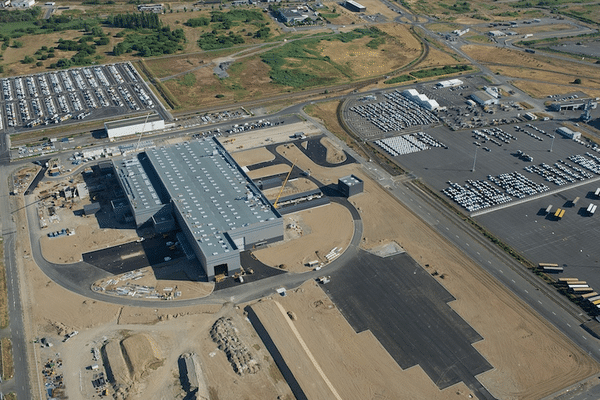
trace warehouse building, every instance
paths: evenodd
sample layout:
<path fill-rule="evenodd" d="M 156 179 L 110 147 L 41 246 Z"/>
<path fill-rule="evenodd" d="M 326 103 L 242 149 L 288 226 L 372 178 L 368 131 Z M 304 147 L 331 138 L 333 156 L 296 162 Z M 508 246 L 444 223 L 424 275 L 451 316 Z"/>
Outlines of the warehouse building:
<path fill-rule="evenodd" d="M 352 11 L 357 12 L 366 12 L 366 7 L 357 2 L 356 2 L 352 0 L 347 0 L 345 3 L 346 8 L 347 8 Z"/>
<path fill-rule="evenodd" d="M 116 174 L 129 202 L 131 212 L 138 227 L 149 223 L 160 233 L 172 225 L 170 217 L 175 221 L 210 279 L 219 274 L 230 274 L 240 270 L 240 251 L 283 239 L 283 218 L 215 138 L 188 142 L 148 150 L 144 153 L 125 157 L 114 161 Z"/>
<path fill-rule="evenodd" d="M 481 106 L 486 106 L 499 103 L 499 100 L 491 95 L 484 91 L 477 91 L 470 95 L 471 99 Z"/>
<path fill-rule="evenodd" d="M 362 193 L 364 189 L 364 182 L 359 178 L 354 175 L 350 175 L 338 179 L 338 190 L 346 197 L 350 197 L 357 194 Z"/>
<path fill-rule="evenodd" d="M 106 122 L 104 126 L 109 139 L 112 141 L 114 138 L 119 137 L 160 130 L 165 128 L 164 119 L 158 114 L 151 114 L 122 120 L 110 122 Z"/>

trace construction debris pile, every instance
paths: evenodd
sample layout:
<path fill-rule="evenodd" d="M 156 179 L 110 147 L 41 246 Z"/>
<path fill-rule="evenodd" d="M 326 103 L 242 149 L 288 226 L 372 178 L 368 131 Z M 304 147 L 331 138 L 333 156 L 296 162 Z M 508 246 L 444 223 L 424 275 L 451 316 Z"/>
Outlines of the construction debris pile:
<path fill-rule="evenodd" d="M 232 365 L 235 371 L 238 375 L 253 374 L 257 373 L 260 369 L 260 365 L 251 353 L 246 345 L 240 340 L 237 329 L 233 325 L 232 319 L 223 317 L 216 321 L 211 330 L 211 338 L 218 344 L 218 348 L 226 353 L 228 359 Z"/>
<path fill-rule="evenodd" d="M 93 291 L 101 291 L 107 294 L 122 296 L 131 296 L 136 298 L 155 299 L 170 300 L 175 299 L 181 296 L 182 292 L 178 290 L 177 286 L 173 287 L 164 287 L 161 293 L 153 286 L 140 285 L 132 282 L 143 278 L 148 269 L 139 269 L 131 271 L 119 276 L 108 279 L 92 286 Z"/>

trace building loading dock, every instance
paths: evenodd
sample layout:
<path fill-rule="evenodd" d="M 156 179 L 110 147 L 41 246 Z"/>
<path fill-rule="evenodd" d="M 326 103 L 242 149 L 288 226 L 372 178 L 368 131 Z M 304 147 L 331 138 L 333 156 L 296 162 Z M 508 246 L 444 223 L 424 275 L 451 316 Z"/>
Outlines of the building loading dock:
<path fill-rule="evenodd" d="M 240 270 L 240 251 L 283 239 L 283 220 L 280 213 L 275 209 L 217 140 L 213 138 L 182 143 L 157 149 L 151 149 L 146 152 L 113 160 L 116 175 L 128 199 L 130 210 L 138 227 L 151 223 L 157 231 L 163 232 L 165 227 L 170 225 L 170 215 L 175 220 L 210 279 L 221 273 L 227 274 Z"/>

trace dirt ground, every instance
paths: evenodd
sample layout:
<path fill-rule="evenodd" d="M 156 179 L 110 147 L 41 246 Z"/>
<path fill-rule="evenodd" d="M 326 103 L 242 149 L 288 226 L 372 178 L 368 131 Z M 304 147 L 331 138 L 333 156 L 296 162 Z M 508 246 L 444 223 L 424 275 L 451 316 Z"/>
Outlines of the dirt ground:
<path fill-rule="evenodd" d="M 327 137 L 323 137 L 320 142 L 327 150 L 326 157 L 326 161 L 332 164 L 336 164 L 344 162 L 347 159 L 346 154 L 341 147 L 337 144 L 333 142 Z"/>
<path fill-rule="evenodd" d="M 274 267 L 284 263 L 287 270 L 293 272 L 305 272 L 310 270 L 307 265 L 311 260 L 324 264 L 328 263 L 324 256 L 336 247 L 345 250 L 352 238 L 353 228 L 353 221 L 349 211 L 341 205 L 332 203 L 328 205 L 287 215 L 284 218 L 284 240 L 270 245 L 266 248 L 255 251 L 254 254 L 261 262 Z"/>
<path fill-rule="evenodd" d="M 323 291 L 319 288 L 315 282 L 309 281 L 296 290 L 289 291 L 287 296 L 270 299 L 251 305 L 309 399 L 327 400 L 332 399 L 344 400 L 357 399 L 399 400 L 408 399 L 468 399 L 472 393 L 462 382 L 441 392 L 418 365 L 403 371 L 368 330 L 358 335 Z M 288 313 L 292 313 L 295 319 L 291 319 Z"/>
<path fill-rule="evenodd" d="M 165 276 L 164 271 L 161 271 L 163 279 L 157 279 L 154 268 L 148 267 L 139 270 L 133 271 L 136 275 L 134 280 L 128 277 L 128 273 L 122 274 L 99 280 L 92 285 L 93 289 L 100 291 L 108 295 L 119 296 L 113 291 L 119 287 L 134 290 L 138 287 L 152 288 L 149 295 L 154 295 L 161 299 L 170 300 L 176 299 L 180 300 L 205 297 L 211 294 L 214 289 L 214 282 L 198 282 L 189 280 L 183 271 L 185 268 L 181 265 L 187 262 L 179 260 L 180 261 L 173 261 L 168 265 L 159 267 L 162 270 L 169 268 L 174 271 L 173 276 Z M 149 300 L 156 300 L 156 297 L 148 297 Z M 147 297 L 140 294 L 139 298 L 143 299 Z"/>
<path fill-rule="evenodd" d="M 271 176 L 290 172 L 290 167 L 286 164 L 275 164 L 267 167 L 249 171 L 247 174 L 253 180 Z"/>
<path fill-rule="evenodd" d="M 238 164 L 242 166 L 250 166 L 256 164 L 273 160 L 275 157 L 272 153 L 265 148 L 261 147 L 244 151 L 237 152 L 233 154 L 233 157 Z"/>
<path fill-rule="evenodd" d="M 265 190 L 263 190 L 263 194 L 270 200 L 274 201 L 281 191 L 281 197 L 285 197 L 290 195 L 308 191 L 318 189 L 317 185 L 311 181 L 305 178 L 299 178 L 297 179 L 292 179 L 287 181 L 285 188 L 281 190 L 281 186 Z"/>
<path fill-rule="evenodd" d="M 307 136 L 309 136 L 322 133 L 319 128 L 308 122 L 299 122 L 297 123 L 280 125 L 280 126 L 263 129 L 244 135 L 236 135 L 230 136 L 236 139 L 235 142 L 224 143 L 228 138 L 219 138 L 222 145 L 231 153 L 234 158 L 238 156 L 235 154 L 241 150 L 252 149 L 275 143 L 280 143 L 290 141 L 292 136 L 298 133 L 302 133 Z"/>
<path fill-rule="evenodd" d="M 125 230 L 103 229 L 99 228 L 94 217 L 88 218 L 83 218 L 92 225 L 71 225 L 66 227 L 75 231 L 75 235 L 52 238 L 43 235 L 40 241 L 43 255 L 46 260 L 55 263 L 71 263 L 82 261 L 82 252 L 87 252 L 102 249 L 110 246 L 127 243 L 138 238 L 138 236 L 134 229 Z M 47 231 L 61 230 L 66 223 L 62 223 L 59 225 L 51 225 Z"/>

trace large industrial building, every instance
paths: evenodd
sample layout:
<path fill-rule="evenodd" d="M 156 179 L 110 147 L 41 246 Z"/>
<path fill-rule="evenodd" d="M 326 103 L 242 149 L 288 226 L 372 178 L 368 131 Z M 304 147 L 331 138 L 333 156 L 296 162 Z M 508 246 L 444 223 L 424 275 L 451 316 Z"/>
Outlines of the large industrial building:
<path fill-rule="evenodd" d="M 283 218 L 215 138 L 181 143 L 171 146 L 151 149 L 139 154 L 120 158 L 113 161 L 116 174 L 128 200 L 130 211 L 138 227 L 149 223 L 159 232 L 174 230 L 176 221 L 191 249 L 202 265 L 209 279 L 219 274 L 229 274 L 240 270 L 240 252 L 255 246 L 283 240 Z"/>
<path fill-rule="evenodd" d="M 165 125 L 163 118 L 158 114 L 154 113 L 149 115 L 147 115 L 111 122 L 106 122 L 104 125 L 109 139 L 112 141 L 114 138 L 159 130 L 164 129 Z"/>

